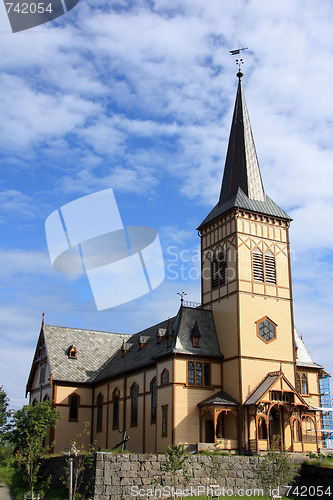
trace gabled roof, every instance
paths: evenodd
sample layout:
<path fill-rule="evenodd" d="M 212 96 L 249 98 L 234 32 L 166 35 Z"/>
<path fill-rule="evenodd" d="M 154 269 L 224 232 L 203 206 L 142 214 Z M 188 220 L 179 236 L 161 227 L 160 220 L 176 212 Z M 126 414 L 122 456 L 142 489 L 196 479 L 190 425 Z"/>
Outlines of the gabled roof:
<path fill-rule="evenodd" d="M 231 405 L 235 406 L 238 405 L 238 402 L 228 394 L 224 391 L 219 391 L 219 392 L 211 396 L 199 403 L 198 404 L 199 407 L 206 406 L 217 405 Z"/>
<path fill-rule="evenodd" d="M 296 328 L 295 327 L 294 332 L 295 345 L 297 349 L 297 353 L 296 364 L 298 366 L 303 367 L 318 368 L 316 369 L 322 368 L 322 367 L 314 362 L 311 357 L 303 341 Z"/>
<path fill-rule="evenodd" d="M 107 362 L 103 369 L 98 375 L 96 380 L 100 380 L 119 375 L 125 372 L 141 368 L 155 363 L 157 359 L 168 355 L 177 354 L 194 354 L 198 356 L 218 357 L 222 359 L 222 355 L 219 349 L 215 327 L 211 311 L 186 307 L 182 306 L 175 317 L 171 318 L 146 329 L 131 336 L 128 341 L 134 345 L 124 357 L 119 351 Z M 202 335 L 199 349 L 192 346 L 191 333 L 196 321 Z M 169 322 L 169 337 L 172 330 L 172 340 L 170 348 L 164 340 L 157 342 L 156 335 L 159 329 L 165 329 L 167 336 L 168 328 Z M 149 338 L 145 346 L 139 350 L 137 346 L 138 342 L 137 339 L 140 335 Z"/>
<path fill-rule="evenodd" d="M 53 380 L 62 381 L 75 381 L 81 383 L 89 383 L 93 381 L 101 371 L 106 362 L 115 355 L 122 346 L 124 340 L 129 339 L 129 335 L 89 330 L 62 327 L 49 325 L 44 325 L 44 332 L 45 340 L 47 348 L 50 370 L 53 374 Z M 71 345 L 75 345 L 77 352 L 77 358 L 72 358 L 68 357 L 68 349 Z"/>
<path fill-rule="evenodd" d="M 284 374 L 280 371 L 281 372 L 276 372 L 268 373 L 266 377 L 262 381 L 254 390 L 244 404 L 247 405 L 253 405 L 259 403 L 268 391 L 273 388 L 273 387 L 279 379 L 282 379 L 291 392 L 294 392 L 300 403 L 308 408 L 309 406 L 302 397 L 298 394 L 296 390 L 289 381 Z"/>
<path fill-rule="evenodd" d="M 240 76 L 239 80 L 229 139 L 220 196 L 218 203 L 200 225 L 199 230 L 204 226 L 215 219 L 233 208 L 239 208 L 253 212 L 288 220 L 292 219 L 275 203 L 265 194 L 254 141 Z"/>
<path fill-rule="evenodd" d="M 47 356 L 54 381 L 61 381 L 83 383 L 90 383 L 119 375 L 154 364 L 159 357 L 175 354 L 194 354 L 200 356 L 217 357 L 222 359 L 218 344 L 212 312 L 206 310 L 181 307 L 176 316 L 148 328 L 133 335 L 79 329 L 47 325 L 42 325 L 39 341 L 43 340 L 47 349 Z M 191 333 L 196 323 L 201 335 L 200 347 L 196 348 L 192 346 Z M 73 344 L 76 348 L 77 354 L 76 358 L 70 358 L 67 351 Z M 34 361 L 29 380 L 28 385 L 32 383 L 32 379 L 37 359 L 35 354 Z M 167 334 L 173 338 L 170 347 L 163 339 Z M 161 341 L 157 341 L 157 331 L 165 332 Z M 124 355 L 123 345 L 128 352 Z M 140 349 L 140 343 L 144 345 Z"/>

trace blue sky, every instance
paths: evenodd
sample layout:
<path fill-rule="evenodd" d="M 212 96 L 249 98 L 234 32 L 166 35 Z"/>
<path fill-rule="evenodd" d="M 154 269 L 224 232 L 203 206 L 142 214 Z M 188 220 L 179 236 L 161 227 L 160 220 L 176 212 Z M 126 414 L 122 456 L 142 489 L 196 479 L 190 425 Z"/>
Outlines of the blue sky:
<path fill-rule="evenodd" d="M 199 238 L 195 229 L 215 204 L 218 198 L 237 83 L 235 60 L 228 52 L 240 44 L 247 47 L 243 82 L 266 193 L 294 218 L 291 233 L 295 322 L 314 360 L 333 373 L 332 349 L 333 255 L 333 156 L 332 131 L 333 101 L 331 95 L 333 41 L 332 26 L 333 2 L 292 1 L 162 0 L 81 0 L 76 8 L 55 21 L 17 34 L 11 32 L 4 6 L 0 4 L 0 106 L 1 112 L 0 135 L 0 342 L 1 356 L 0 379 L 16 408 L 24 403 L 24 390 L 40 327 L 42 311 L 48 324 L 132 333 L 176 313 L 179 305 L 178 291 L 185 290 L 189 300 L 200 301 L 200 282 L 197 278 Z M 44 226 L 47 216 L 62 205 L 79 197 L 109 187 L 113 188 L 124 224 L 152 226 L 158 230 L 165 257 L 167 280 L 149 295 L 115 308 L 97 312 L 87 278 L 55 272 L 49 262 Z M 179 257 L 176 262 L 171 262 L 170 246 Z M 185 263 L 180 260 L 181 250 L 188 250 Z"/>

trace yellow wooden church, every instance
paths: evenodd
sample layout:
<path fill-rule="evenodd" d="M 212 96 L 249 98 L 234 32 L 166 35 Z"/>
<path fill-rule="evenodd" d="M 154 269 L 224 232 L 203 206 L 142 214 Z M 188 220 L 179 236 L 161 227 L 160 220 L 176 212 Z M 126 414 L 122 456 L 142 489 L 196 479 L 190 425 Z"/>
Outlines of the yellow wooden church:
<path fill-rule="evenodd" d="M 318 451 L 322 444 L 319 380 L 325 373 L 322 367 L 313 361 L 294 325 L 289 240 L 290 217 L 265 194 L 241 81 L 240 73 L 220 196 L 217 204 L 198 228 L 201 239 L 202 301 L 200 307 L 187 307 L 183 301 L 177 314 L 172 318 L 132 335 L 76 329 L 47 325 L 43 321 L 27 385 L 31 404 L 50 398 L 62 417 L 49 437 L 56 453 L 69 446 L 70 441 L 82 431 L 85 422 L 89 422 L 92 442 L 102 449 L 110 449 L 120 442 L 124 431 L 130 436 L 126 447 L 133 452 L 164 452 L 169 445 L 180 442 L 194 450 L 215 444 L 222 449 L 255 452 L 267 450 L 272 442 L 294 452 Z"/>

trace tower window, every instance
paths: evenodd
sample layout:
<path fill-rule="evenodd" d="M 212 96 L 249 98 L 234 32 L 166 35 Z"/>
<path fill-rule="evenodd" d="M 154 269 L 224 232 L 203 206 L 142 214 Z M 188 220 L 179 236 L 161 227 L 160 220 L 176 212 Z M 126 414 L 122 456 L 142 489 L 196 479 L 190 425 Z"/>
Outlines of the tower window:
<path fill-rule="evenodd" d="M 257 322 L 257 333 L 258 337 L 262 339 L 264 342 L 268 343 L 275 339 L 276 337 L 276 327 L 277 325 L 268 318 L 266 317 Z"/>
<path fill-rule="evenodd" d="M 263 259 L 263 255 L 261 251 L 257 248 L 253 251 L 253 277 L 254 281 L 264 282 L 264 274 Z"/>
<path fill-rule="evenodd" d="M 136 426 L 138 422 L 138 388 L 137 384 L 134 383 L 131 388 L 131 426 Z"/>
<path fill-rule="evenodd" d="M 276 270 L 275 257 L 271 251 L 270 250 L 265 253 L 264 261 L 265 267 L 265 280 L 267 283 L 276 284 Z"/>
<path fill-rule="evenodd" d="M 216 288 L 225 284 L 226 282 L 226 258 L 225 253 L 226 252 L 222 251 L 217 254 L 214 254 L 213 259 L 211 263 L 211 271 L 212 285 L 212 289 Z"/>
<path fill-rule="evenodd" d="M 296 376 L 297 386 L 297 391 L 300 395 L 301 393 L 301 387 L 300 376 L 298 372 Z"/>

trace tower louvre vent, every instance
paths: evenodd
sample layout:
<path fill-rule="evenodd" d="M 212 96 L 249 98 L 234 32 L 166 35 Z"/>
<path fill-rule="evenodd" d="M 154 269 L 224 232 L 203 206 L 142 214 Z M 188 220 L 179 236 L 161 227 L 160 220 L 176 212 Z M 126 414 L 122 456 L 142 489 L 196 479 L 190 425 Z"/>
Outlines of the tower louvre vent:
<path fill-rule="evenodd" d="M 276 270 L 275 259 L 274 255 L 270 252 L 269 254 L 265 254 L 265 280 L 267 283 L 276 284 Z"/>
<path fill-rule="evenodd" d="M 253 279 L 256 281 L 264 282 L 264 271 L 263 260 L 263 256 L 262 252 L 258 249 L 256 249 L 253 253 Z"/>

